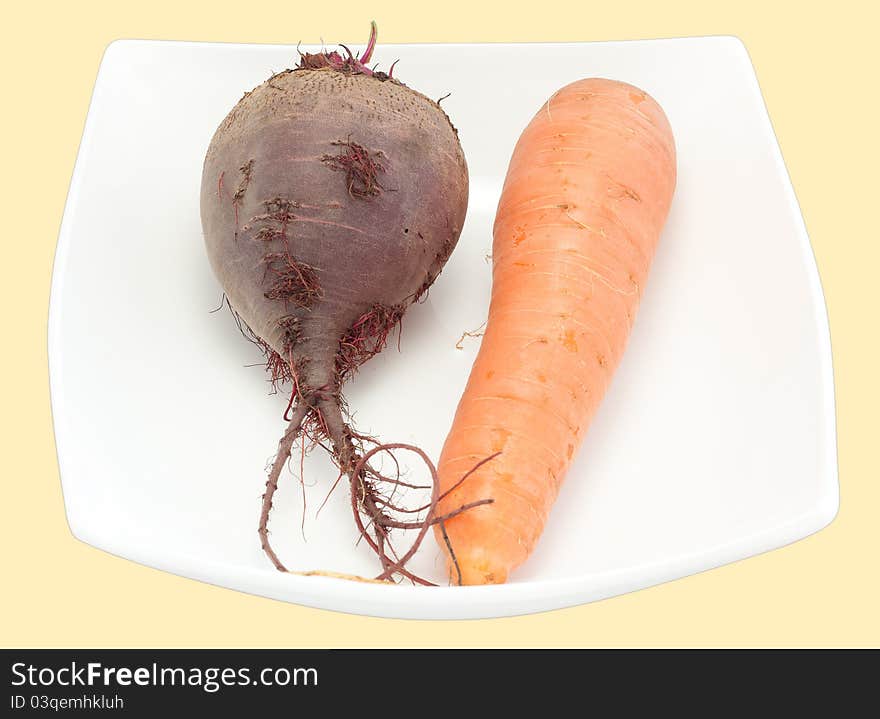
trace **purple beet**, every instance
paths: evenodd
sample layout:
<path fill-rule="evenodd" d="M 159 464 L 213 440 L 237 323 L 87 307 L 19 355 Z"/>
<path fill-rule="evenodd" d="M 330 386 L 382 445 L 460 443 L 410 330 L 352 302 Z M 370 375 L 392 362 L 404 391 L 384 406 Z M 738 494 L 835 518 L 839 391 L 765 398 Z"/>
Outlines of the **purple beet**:
<path fill-rule="evenodd" d="M 376 39 L 375 24 L 368 46 L 359 59 L 347 51 L 303 54 L 297 67 L 274 75 L 242 98 L 217 129 L 205 158 L 201 191 L 201 218 L 210 262 L 235 315 L 265 352 L 273 382 L 291 381 L 291 402 L 285 417 L 289 422 L 270 472 L 259 527 L 262 546 L 277 568 L 285 569 L 268 542 L 267 522 L 280 473 L 297 438 L 326 445 L 341 473 L 349 478 L 357 524 L 382 561 L 380 580 L 402 575 L 421 582 L 403 567 L 408 554 L 394 555 L 387 536 L 393 528 L 418 530 L 414 550 L 428 525 L 435 521 L 436 488 L 424 519 L 405 523 L 391 518 L 393 506 L 378 488 L 383 479 L 369 464 L 368 439 L 349 427 L 342 392 L 344 382 L 362 363 L 382 350 L 390 333 L 412 303 L 423 297 L 454 249 L 465 218 L 468 194 L 467 166 L 454 128 L 440 105 L 390 76 L 367 67 Z"/>

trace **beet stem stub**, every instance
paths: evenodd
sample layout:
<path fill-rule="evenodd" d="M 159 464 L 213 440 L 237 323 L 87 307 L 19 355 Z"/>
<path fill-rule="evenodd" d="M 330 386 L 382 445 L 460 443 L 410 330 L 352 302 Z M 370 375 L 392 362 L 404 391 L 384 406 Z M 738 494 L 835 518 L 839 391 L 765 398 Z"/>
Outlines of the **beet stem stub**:
<path fill-rule="evenodd" d="M 361 63 L 365 64 L 369 62 L 371 58 L 376 45 L 378 29 L 375 21 L 371 21 L 371 34 L 367 45 L 363 53 L 359 59 Z"/>

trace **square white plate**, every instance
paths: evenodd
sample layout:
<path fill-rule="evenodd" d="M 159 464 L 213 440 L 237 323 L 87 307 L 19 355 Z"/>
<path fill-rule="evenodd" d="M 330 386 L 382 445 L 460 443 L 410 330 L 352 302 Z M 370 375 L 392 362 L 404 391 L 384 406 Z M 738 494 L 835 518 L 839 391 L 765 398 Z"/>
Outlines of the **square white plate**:
<path fill-rule="evenodd" d="M 379 46 L 376 58 L 385 67 L 400 57 L 395 75 L 434 98 L 453 92 L 443 105 L 458 128 L 470 168 L 472 192 L 467 222 L 457 250 L 425 303 L 406 314 L 402 342 L 367 364 L 346 391 L 358 427 L 388 441 L 415 442 L 437 458 L 480 340 L 458 338 L 484 321 L 490 287 L 491 225 L 513 143 L 536 109 L 560 86 L 584 76 L 604 76 L 637 84 L 658 99 L 670 118 L 678 146 L 679 177 L 676 195 L 627 354 L 563 489 L 542 541 L 532 558 L 507 586 L 419 588 L 280 574 L 263 557 L 255 532 L 266 463 L 283 429 L 284 396 L 270 396 L 256 349 L 242 339 L 227 311 L 210 314 L 222 296 L 204 254 L 198 207 L 203 154 L 215 128 L 243 92 L 296 61 L 294 47 L 125 41 L 111 44 L 101 65 L 63 219 L 54 270 L 49 327 L 51 390 L 60 471 L 70 529 L 80 540 L 132 560 L 214 584 L 316 607 L 389 617 L 474 618 L 537 612 L 596 600 L 690 574 L 784 545 L 818 530 L 833 520 L 838 504 L 831 353 L 825 306 L 809 242 L 747 52 L 735 37 L 576 44 Z M 344 487 L 335 492 L 318 518 L 314 514 L 336 475 L 326 457 L 316 451 L 305 463 L 307 513 L 303 530 L 301 484 L 287 474 L 271 524 L 275 547 L 290 567 L 373 574 L 377 560 L 357 540 Z M 439 553 L 429 538 L 414 568 L 441 580 Z"/>

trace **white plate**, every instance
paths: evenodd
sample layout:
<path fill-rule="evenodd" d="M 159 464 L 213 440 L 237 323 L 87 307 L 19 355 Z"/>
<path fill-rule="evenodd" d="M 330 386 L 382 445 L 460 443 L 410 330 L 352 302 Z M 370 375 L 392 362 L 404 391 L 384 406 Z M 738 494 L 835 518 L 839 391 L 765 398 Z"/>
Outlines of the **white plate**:
<path fill-rule="evenodd" d="M 201 161 L 215 127 L 243 92 L 294 61 L 294 47 L 125 41 L 111 44 L 101 64 L 61 229 L 53 278 L 49 331 L 52 403 L 64 496 L 71 532 L 84 542 L 141 563 L 211 583 L 306 605 L 363 614 L 413 618 L 476 618 L 542 611 L 596 600 L 690 574 L 784 545 L 818 530 L 833 520 L 838 504 L 831 352 L 822 291 L 805 229 L 746 50 L 734 37 L 578 44 L 380 46 L 376 58 L 385 67 L 399 57 L 396 75 L 434 98 L 453 92 L 443 103 L 459 130 L 471 171 L 471 203 L 459 246 L 427 301 L 406 314 L 400 354 L 392 347 L 365 367 L 346 392 L 358 426 L 388 441 L 415 442 L 437 457 L 480 340 L 454 348 L 463 331 L 478 327 L 485 317 L 490 283 L 491 224 L 504 173 L 515 139 L 538 107 L 556 88 L 583 76 L 605 76 L 636 84 L 652 94 L 667 111 L 678 145 L 679 177 L 676 195 L 627 354 L 573 467 L 535 555 L 507 586 L 426 588 L 376 585 L 277 573 L 261 553 L 255 531 L 266 462 L 283 430 L 284 397 L 269 395 L 256 349 L 241 338 L 227 312 L 209 313 L 221 298 L 203 249 L 198 208 Z M 300 485 L 288 474 L 270 525 L 276 548 L 291 567 L 370 574 L 377 561 L 357 540 L 344 487 L 335 493 L 317 520 L 315 512 L 336 474 L 318 451 L 305 462 L 308 511 L 302 541 Z M 429 540 L 414 568 L 440 580 L 438 550 Z"/>

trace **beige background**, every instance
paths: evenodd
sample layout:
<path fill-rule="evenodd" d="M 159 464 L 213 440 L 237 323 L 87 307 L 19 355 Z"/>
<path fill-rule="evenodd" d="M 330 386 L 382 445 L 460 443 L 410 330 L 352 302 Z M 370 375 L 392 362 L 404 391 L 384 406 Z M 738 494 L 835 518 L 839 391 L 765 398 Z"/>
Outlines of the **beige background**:
<path fill-rule="evenodd" d="M 880 637 L 878 422 L 880 350 L 876 274 L 880 258 L 878 151 L 878 52 L 876 3 L 834 2 L 817 11 L 817 3 L 752 1 L 716 3 L 678 1 L 574 2 L 504 3 L 444 1 L 428 11 L 420 2 L 194 2 L 151 0 L 147 2 L 13 3 L 4 10 L 2 53 L 2 125 L 0 306 L 5 310 L 0 409 L 0 535 L 3 557 L 0 579 L 0 644 L 7 646 L 556 646 L 879 645 Z M 76 542 L 68 532 L 63 511 L 50 419 L 45 338 L 50 273 L 60 219 L 98 65 L 105 46 L 116 37 L 282 43 L 317 40 L 362 42 L 370 18 L 379 21 L 382 41 L 580 41 L 718 34 L 738 34 L 750 52 L 815 249 L 830 311 L 836 379 L 842 502 L 839 516 L 829 528 L 795 545 L 693 577 L 591 605 L 522 618 L 456 623 L 405 622 L 364 618 L 302 608 L 208 586 L 135 565 Z"/>

